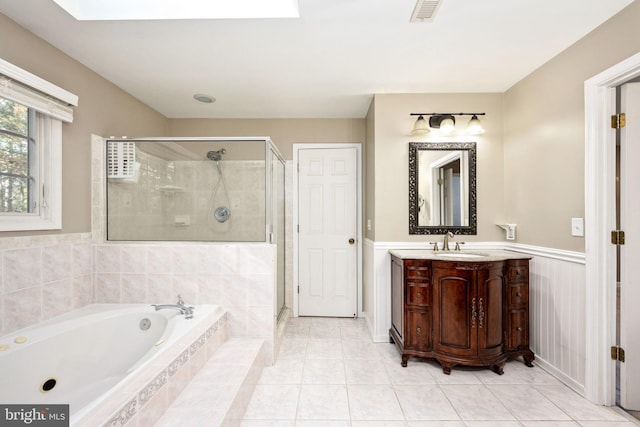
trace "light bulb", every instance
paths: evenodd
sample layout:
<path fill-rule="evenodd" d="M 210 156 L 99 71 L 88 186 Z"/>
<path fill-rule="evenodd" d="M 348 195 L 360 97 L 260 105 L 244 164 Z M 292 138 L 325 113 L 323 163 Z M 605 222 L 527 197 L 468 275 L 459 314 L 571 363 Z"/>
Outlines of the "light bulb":
<path fill-rule="evenodd" d="M 455 124 L 454 119 L 450 116 L 448 116 L 448 117 L 442 120 L 440 124 L 440 132 L 443 134 L 449 134 L 455 131 Z"/>
<path fill-rule="evenodd" d="M 467 133 L 474 135 L 476 135 L 484 133 L 485 131 L 477 115 L 473 115 L 469 122 L 467 126 Z"/>
<path fill-rule="evenodd" d="M 428 124 L 427 122 L 421 114 L 416 121 L 413 128 L 411 132 L 411 135 L 421 135 L 429 133 L 430 129 Z"/>

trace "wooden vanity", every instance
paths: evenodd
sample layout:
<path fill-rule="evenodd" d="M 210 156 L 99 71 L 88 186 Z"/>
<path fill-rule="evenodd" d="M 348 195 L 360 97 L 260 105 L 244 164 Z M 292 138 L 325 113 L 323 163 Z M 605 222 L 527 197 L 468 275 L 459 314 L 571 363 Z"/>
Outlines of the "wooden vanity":
<path fill-rule="evenodd" d="M 391 283 L 392 323 L 389 333 L 391 342 L 395 343 L 401 353 L 402 366 L 406 367 L 409 357 L 414 356 L 436 359 L 442 366 L 445 374 L 449 374 L 454 365 L 487 366 L 501 375 L 507 359 L 522 356 L 527 366 L 531 367 L 534 355 L 529 346 L 529 256 L 503 251 L 440 252 L 411 250 L 391 251 L 392 273 Z"/>

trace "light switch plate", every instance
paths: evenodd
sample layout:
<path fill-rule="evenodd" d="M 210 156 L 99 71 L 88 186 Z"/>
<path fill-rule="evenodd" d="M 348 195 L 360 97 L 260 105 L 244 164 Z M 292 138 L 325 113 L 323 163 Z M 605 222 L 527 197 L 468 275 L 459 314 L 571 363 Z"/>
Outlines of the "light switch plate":
<path fill-rule="evenodd" d="M 571 221 L 571 235 L 574 236 L 579 237 L 583 237 L 584 235 L 584 222 L 583 218 L 572 218 Z"/>

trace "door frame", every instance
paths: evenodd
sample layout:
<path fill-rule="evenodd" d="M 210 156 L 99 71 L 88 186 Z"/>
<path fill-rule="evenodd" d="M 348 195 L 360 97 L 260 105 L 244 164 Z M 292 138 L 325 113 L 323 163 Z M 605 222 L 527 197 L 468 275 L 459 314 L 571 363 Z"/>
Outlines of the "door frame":
<path fill-rule="evenodd" d="M 356 215 L 356 241 L 357 253 L 356 257 L 357 299 L 357 309 L 358 317 L 363 317 L 362 304 L 362 211 L 362 145 L 358 143 L 293 143 L 293 193 L 292 197 L 293 221 L 293 307 L 292 317 L 298 317 L 299 313 L 299 296 L 298 292 L 299 280 L 299 235 L 297 228 L 299 221 L 298 213 L 299 207 L 298 189 L 299 183 L 299 174 L 298 167 L 300 150 L 309 149 L 337 149 L 356 148 L 356 206 L 357 210 Z"/>
<path fill-rule="evenodd" d="M 611 406 L 616 405 L 616 375 L 615 364 L 610 357 L 610 347 L 616 343 L 616 247 L 610 243 L 609 233 L 616 228 L 615 156 L 616 132 L 610 125 L 610 116 L 616 113 L 616 87 L 640 76 L 640 52 L 585 81 L 585 212 L 586 226 L 585 235 L 586 269 L 586 312 L 591 314 L 586 317 L 586 331 L 592 331 L 585 336 L 585 376 L 584 393 L 586 398 L 596 404 Z"/>

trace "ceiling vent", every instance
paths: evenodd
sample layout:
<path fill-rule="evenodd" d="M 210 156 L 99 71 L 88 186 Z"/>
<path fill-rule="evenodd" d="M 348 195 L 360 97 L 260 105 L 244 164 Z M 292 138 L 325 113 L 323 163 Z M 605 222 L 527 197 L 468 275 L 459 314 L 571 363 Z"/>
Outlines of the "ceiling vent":
<path fill-rule="evenodd" d="M 443 0 L 418 0 L 414 9 L 411 17 L 410 22 L 428 22 L 432 21 L 442 1 Z"/>

